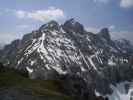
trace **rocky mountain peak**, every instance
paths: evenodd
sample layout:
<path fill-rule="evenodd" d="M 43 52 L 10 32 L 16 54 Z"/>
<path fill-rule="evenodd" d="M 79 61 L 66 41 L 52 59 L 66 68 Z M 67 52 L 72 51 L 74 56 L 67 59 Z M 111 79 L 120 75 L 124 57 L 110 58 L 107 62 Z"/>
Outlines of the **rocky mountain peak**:
<path fill-rule="evenodd" d="M 104 28 L 100 30 L 99 35 L 107 40 L 111 40 L 111 37 L 109 33 L 109 29 L 108 28 Z"/>
<path fill-rule="evenodd" d="M 40 27 L 40 30 L 48 29 L 55 30 L 59 30 L 60 25 L 55 21 L 53 20 L 45 24 Z"/>
<path fill-rule="evenodd" d="M 67 23 L 74 25 L 78 22 L 73 18 L 70 19 L 65 22 L 69 22 Z"/>
<path fill-rule="evenodd" d="M 83 25 L 78 22 L 73 18 L 68 20 L 64 23 L 63 27 L 65 31 L 66 30 L 67 32 L 71 32 L 82 33 L 80 34 L 84 33 L 84 29 Z"/>

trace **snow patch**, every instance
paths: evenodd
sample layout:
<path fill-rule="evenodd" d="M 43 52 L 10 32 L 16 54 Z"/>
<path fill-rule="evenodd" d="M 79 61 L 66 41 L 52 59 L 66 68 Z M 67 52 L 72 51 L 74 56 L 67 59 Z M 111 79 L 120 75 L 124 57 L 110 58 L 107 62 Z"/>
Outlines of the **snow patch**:
<path fill-rule="evenodd" d="M 83 72 L 87 71 L 86 70 L 82 65 L 81 70 Z"/>
<path fill-rule="evenodd" d="M 51 31 L 52 35 L 57 35 L 57 32 L 55 31 Z"/>
<path fill-rule="evenodd" d="M 31 45 L 32 48 L 27 47 L 29 48 L 28 49 L 27 48 L 25 52 L 27 52 L 23 55 L 27 55 L 27 56 L 33 52 L 38 48 L 40 43 L 39 42 L 37 43 L 33 46 Z"/>
<path fill-rule="evenodd" d="M 51 69 L 47 63 L 45 66 L 49 71 Z"/>
<path fill-rule="evenodd" d="M 65 33 L 64 29 L 61 27 L 60 31 L 63 33 Z"/>
<path fill-rule="evenodd" d="M 36 61 L 31 61 L 30 63 L 32 67 L 33 65 L 35 62 Z"/>
<path fill-rule="evenodd" d="M 26 67 L 26 68 L 30 75 L 34 70 L 28 67 Z"/>
<path fill-rule="evenodd" d="M 108 61 L 108 65 L 113 66 L 115 66 L 117 64 L 110 59 Z"/>
<path fill-rule="evenodd" d="M 100 93 L 96 91 L 96 88 L 95 90 L 95 94 L 98 98 L 99 97 L 102 95 Z"/>
<path fill-rule="evenodd" d="M 90 70 L 90 67 L 83 54 L 79 49 L 79 52 L 81 56 L 83 59 L 83 60 Z"/>
<path fill-rule="evenodd" d="M 52 68 L 56 70 L 59 74 L 67 74 L 67 71 L 64 71 L 60 68 L 56 66 L 57 67 L 53 67 L 52 65 Z"/>
<path fill-rule="evenodd" d="M 18 65 L 22 62 L 24 58 L 22 57 L 18 62 L 18 64 L 16 65 Z"/>
<path fill-rule="evenodd" d="M 116 87 L 112 85 L 110 87 L 112 88 L 113 92 L 111 95 L 107 95 L 107 96 L 109 99 L 110 100 L 132 100 L 133 98 L 133 94 L 132 96 L 133 91 L 133 87 L 131 87 L 133 86 L 129 87 L 128 93 L 125 87 L 126 84 L 128 84 L 132 85 L 133 83 L 125 82 L 123 82 L 119 84 L 118 83 Z"/>
<path fill-rule="evenodd" d="M 44 47 L 44 43 L 43 43 L 45 39 L 45 33 L 43 33 L 41 38 L 40 39 L 41 44 L 40 45 L 37 51 L 39 52 L 43 52 L 41 53 L 47 54 L 47 52 L 45 48 Z"/>
<path fill-rule="evenodd" d="M 90 63 L 95 70 L 97 70 L 97 69 L 94 63 L 93 62 L 92 58 L 93 56 L 89 57 L 88 58 L 88 59 Z"/>

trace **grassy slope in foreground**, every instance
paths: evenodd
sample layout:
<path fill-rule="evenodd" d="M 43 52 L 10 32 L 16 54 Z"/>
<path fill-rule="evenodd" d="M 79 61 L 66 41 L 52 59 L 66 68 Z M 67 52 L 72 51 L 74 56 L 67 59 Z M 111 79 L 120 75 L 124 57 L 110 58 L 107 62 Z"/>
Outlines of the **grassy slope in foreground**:
<path fill-rule="evenodd" d="M 7 70 L 9 71 L 0 72 L 0 89 L 6 88 L 4 89 L 13 88 L 14 88 L 21 92 L 22 93 L 31 95 L 33 97 L 41 98 L 45 98 L 45 100 L 72 100 L 72 98 L 65 95 L 61 93 L 61 82 L 56 80 L 32 80 L 26 77 L 25 77 L 17 72 L 13 70 Z"/>

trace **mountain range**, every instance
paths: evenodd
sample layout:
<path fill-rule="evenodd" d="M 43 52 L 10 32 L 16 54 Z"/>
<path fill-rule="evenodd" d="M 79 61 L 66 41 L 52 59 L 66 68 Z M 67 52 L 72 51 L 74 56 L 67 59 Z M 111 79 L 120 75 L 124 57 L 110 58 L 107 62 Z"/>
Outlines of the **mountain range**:
<path fill-rule="evenodd" d="M 69 19 L 63 24 L 59 24 L 55 21 L 51 21 L 43 25 L 37 30 L 35 30 L 28 34 L 24 35 L 22 39 L 15 40 L 10 44 L 6 45 L 0 52 L 0 60 L 5 66 L 9 66 L 20 71 L 28 72 L 30 78 L 33 79 L 52 80 L 64 78 L 64 77 L 68 79 L 71 77 L 73 79 L 70 79 L 72 83 L 74 82 L 73 78 L 77 80 L 79 79 L 79 84 L 83 84 L 85 82 L 87 90 L 92 92 L 97 96 L 101 96 L 110 100 L 130 100 L 129 98 L 131 91 L 132 87 L 133 71 L 133 45 L 127 39 L 112 40 L 109 32 L 108 28 L 103 28 L 96 34 L 87 31 L 82 24 L 73 19 Z M 89 92 L 88 93 L 89 96 Z"/>

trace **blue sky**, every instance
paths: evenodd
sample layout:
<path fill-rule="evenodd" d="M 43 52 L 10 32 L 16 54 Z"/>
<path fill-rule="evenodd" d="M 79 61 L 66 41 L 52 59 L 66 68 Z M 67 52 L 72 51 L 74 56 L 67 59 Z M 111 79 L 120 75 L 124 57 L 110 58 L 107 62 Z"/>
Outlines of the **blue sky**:
<path fill-rule="evenodd" d="M 106 27 L 110 29 L 112 37 L 115 38 L 126 38 L 132 41 L 133 41 L 132 36 L 133 38 L 133 0 L 0 0 L 0 43 L 8 43 L 17 38 L 22 38 L 23 34 L 31 32 L 34 29 L 36 29 L 41 25 L 51 20 L 56 20 L 60 23 L 62 23 L 66 20 L 72 18 L 74 18 L 84 25 L 87 30 L 89 31 L 98 32 L 101 28 Z"/>

